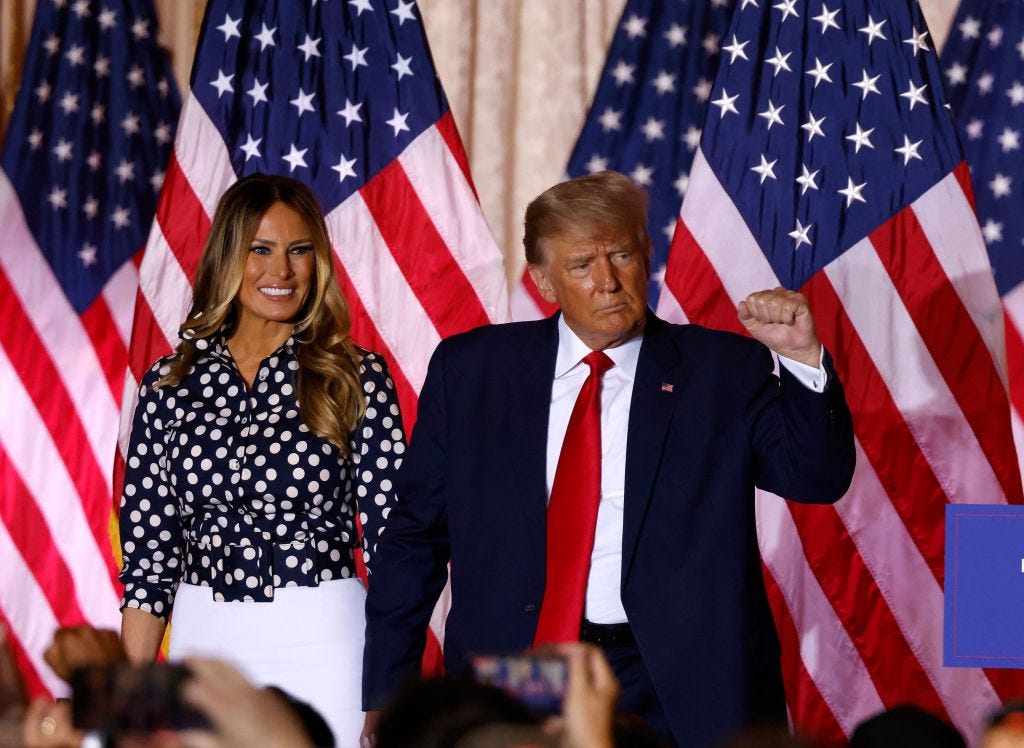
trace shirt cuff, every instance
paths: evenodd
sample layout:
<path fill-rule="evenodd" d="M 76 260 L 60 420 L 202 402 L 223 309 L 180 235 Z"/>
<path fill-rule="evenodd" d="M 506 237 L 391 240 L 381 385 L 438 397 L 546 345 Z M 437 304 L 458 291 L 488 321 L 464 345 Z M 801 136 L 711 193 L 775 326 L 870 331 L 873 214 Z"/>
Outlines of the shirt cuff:
<path fill-rule="evenodd" d="M 816 392 L 823 392 L 827 384 L 827 372 L 824 366 L 824 347 L 822 346 L 817 369 L 816 368 L 778 354 L 779 365 L 784 367 L 805 387 Z"/>
<path fill-rule="evenodd" d="M 122 600 L 121 609 L 130 608 L 135 608 L 152 614 L 166 623 L 172 608 L 177 585 L 176 581 L 169 586 L 163 581 L 156 582 L 136 578 L 124 581 L 124 594 Z"/>

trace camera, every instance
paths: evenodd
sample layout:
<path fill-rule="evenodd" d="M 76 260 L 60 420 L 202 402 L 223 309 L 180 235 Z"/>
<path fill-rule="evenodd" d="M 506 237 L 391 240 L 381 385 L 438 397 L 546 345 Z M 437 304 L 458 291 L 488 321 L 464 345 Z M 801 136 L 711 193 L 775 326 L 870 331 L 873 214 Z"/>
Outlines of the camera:
<path fill-rule="evenodd" d="M 117 663 L 112 665 L 83 667 L 71 673 L 73 727 L 80 730 L 95 731 L 111 736 L 127 733 L 140 733 L 210 727 L 207 719 L 182 699 L 181 688 L 190 676 L 188 669 L 181 665 L 155 663 L 140 665 L 125 663 Z"/>

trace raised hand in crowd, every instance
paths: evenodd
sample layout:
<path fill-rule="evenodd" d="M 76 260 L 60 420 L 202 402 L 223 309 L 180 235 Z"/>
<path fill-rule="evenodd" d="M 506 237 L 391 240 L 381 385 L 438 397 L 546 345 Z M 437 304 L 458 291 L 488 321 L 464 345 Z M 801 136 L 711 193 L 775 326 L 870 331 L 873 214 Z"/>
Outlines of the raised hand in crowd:
<path fill-rule="evenodd" d="M 187 748 L 247 748 L 251 746 L 273 746 L 277 748 L 315 748 L 294 708 L 284 698 L 274 691 L 255 687 L 236 669 L 225 662 L 211 659 L 193 658 L 186 662 L 193 675 L 183 689 L 184 699 L 208 718 L 212 726 L 212 730 L 188 730 L 180 733 L 181 744 Z"/>
<path fill-rule="evenodd" d="M 124 660 L 125 655 L 117 634 L 112 631 L 95 629 L 87 626 L 58 628 L 51 644 L 44 653 L 44 660 L 63 681 L 68 682 L 72 671 L 80 667 L 109 665 Z M 41 697 L 34 700 L 25 713 L 22 723 L 22 742 L 31 748 L 74 746 L 79 746 L 84 738 L 84 733 L 73 729 L 70 703 L 66 701 L 52 702 L 49 698 Z"/>
<path fill-rule="evenodd" d="M 78 668 L 88 666 L 104 666 L 127 660 L 119 635 L 115 631 L 98 629 L 87 626 L 77 626 L 58 629 L 51 644 L 44 653 L 43 657 L 46 662 L 63 681 L 69 682 L 71 672 Z"/>
<path fill-rule="evenodd" d="M 74 730 L 72 726 L 71 709 L 70 702 L 63 700 L 55 703 L 47 698 L 40 697 L 34 700 L 29 706 L 22 721 L 22 744 L 28 748 L 79 748 L 84 738 L 84 733 Z"/>
<path fill-rule="evenodd" d="M 553 650 L 568 660 L 568 683 L 561 717 L 553 719 L 548 728 L 558 729 L 559 745 L 563 748 L 610 748 L 614 747 L 613 726 L 616 704 L 620 691 L 620 686 L 603 652 L 596 646 L 580 642 L 570 642 L 553 646 Z"/>

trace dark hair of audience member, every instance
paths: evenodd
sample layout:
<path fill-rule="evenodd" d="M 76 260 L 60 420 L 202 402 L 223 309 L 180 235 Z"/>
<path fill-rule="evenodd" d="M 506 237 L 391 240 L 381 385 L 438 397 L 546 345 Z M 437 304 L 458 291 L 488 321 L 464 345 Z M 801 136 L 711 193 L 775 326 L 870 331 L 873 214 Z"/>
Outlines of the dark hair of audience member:
<path fill-rule="evenodd" d="M 717 748 L 813 748 L 814 744 L 801 737 L 790 734 L 787 727 L 775 725 L 764 725 L 744 729 L 729 736 L 717 744 Z"/>
<path fill-rule="evenodd" d="M 321 714 L 309 704 L 293 697 L 281 689 L 270 685 L 267 690 L 275 693 L 290 706 L 298 718 L 311 742 L 318 748 L 332 748 L 335 744 L 333 733 Z"/>
<path fill-rule="evenodd" d="M 933 714 L 913 705 L 901 705 L 889 709 L 864 721 L 855 729 L 850 742 L 850 748 L 879 748 L 893 746 L 915 746 L 915 748 L 966 748 L 966 742 L 957 729 Z"/>
<path fill-rule="evenodd" d="M 376 748 L 454 748 L 460 739 L 476 729 L 490 724 L 533 725 L 539 724 L 540 720 L 531 710 L 497 687 L 481 684 L 465 678 L 437 678 L 414 682 L 404 688 L 381 716 L 377 731 Z"/>

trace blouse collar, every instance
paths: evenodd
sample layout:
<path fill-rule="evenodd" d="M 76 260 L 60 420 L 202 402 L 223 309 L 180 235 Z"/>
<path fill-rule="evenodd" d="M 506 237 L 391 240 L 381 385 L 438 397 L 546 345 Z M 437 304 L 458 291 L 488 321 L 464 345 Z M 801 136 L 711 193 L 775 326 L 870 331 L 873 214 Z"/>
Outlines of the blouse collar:
<path fill-rule="evenodd" d="M 228 347 L 224 328 L 222 326 L 218 331 L 209 336 L 198 338 L 193 338 L 193 345 L 205 356 L 212 356 L 227 361 L 234 360 Z M 284 352 L 291 356 L 295 356 L 297 352 L 297 342 L 293 333 L 285 341 L 282 345 L 269 354 L 266 359 Z"/>

